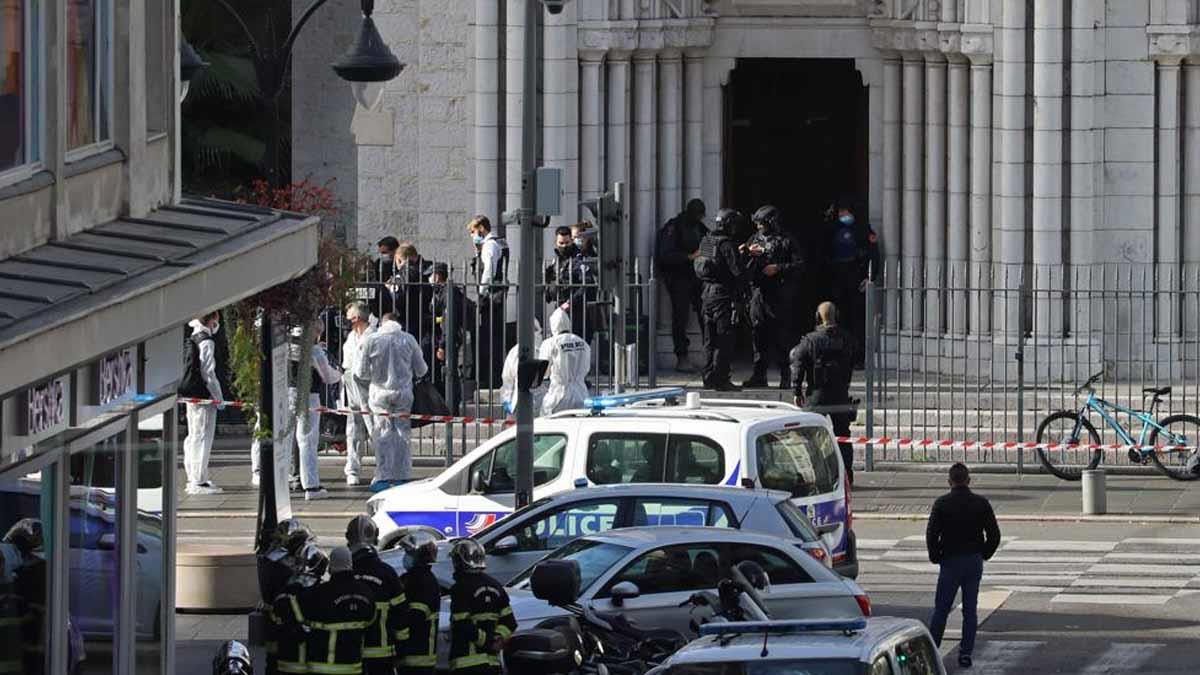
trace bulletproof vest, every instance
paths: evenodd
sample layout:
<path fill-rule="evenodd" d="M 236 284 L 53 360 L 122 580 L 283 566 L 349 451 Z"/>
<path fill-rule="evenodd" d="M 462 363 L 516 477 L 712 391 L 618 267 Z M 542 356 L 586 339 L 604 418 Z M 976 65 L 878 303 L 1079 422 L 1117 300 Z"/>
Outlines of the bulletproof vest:
<path fill-rule="evenodd" d="M 816 388 L 828 387 L 833 388 L 847 387 L 852 373 L 852 346 L 846 334 L 836 329 L 825 329 L 814 334 L 811 344 L 813 352 L 813 372 L 812 385 Z"/>
<path fill-rule="evenodd" d="M 709 234 L 702 239 L 698 251 L 698 255 L 693 262 L 695 273 L 702 282 L 716 284 L 727 283 L 731 276 L 728 271 L 724 269 L 718 256 L 719 246 L 729 238 L 722 234 Z"/>
<path fill-rule="evenodd" d="M 311 378 L 309 391 L 312 393 L 321 393 L 321 389 L 323 382 L 318 372 L 315 368 L 311 368 Z M 290 377 L 290 381 L 294 387 L 299 381 L 299 361 L 289 361 Z"/>
<path fill-rule="evenodd" d="M 834 262 L 852 262 L 857 258 L 859 253 L 858 238 L 855 225 L 846 225 L 840 223 L 834 233 L 832 244 L 832 258 Z"/>
<path fill-rule="evenodd" d="M 211 395 L 202 373 L 200 363 L 200 344 L 205 341 L 214 341 L 210 333 L 189 335 L 185 348 L 183 373 L 177 389 L 177 394 L 184 397 L 201 398 L 207 398 Z"/>
<path fill-rule="evenodd" d="M 492 278 L 483 282 L 494 284 L 503 284 L 507 278 L 508 280 L 510 256 L 510 249 L 506 239 L 501 237 L 495 237 L 494 240 L 501 246 L 501 253 L 500 264 L 495 270 Z"/>

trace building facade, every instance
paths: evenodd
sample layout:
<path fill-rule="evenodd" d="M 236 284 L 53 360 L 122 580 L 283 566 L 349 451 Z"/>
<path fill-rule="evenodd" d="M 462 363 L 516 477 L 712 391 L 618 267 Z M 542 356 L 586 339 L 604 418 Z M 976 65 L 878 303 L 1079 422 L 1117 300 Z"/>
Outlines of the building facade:
<path fill-rule="evenodd" d="M 820 209 L 836 194 L 853 194 L 879 235 L 891 288 L 926 290 L 890 293 L 882 311 L 885 326 L 896 333 L 989 339 L 998 332 L 1027 332 L 1050 341 L 1085 340 L 1085 350 L 1134 325 L 1132 310 L 1103 318 L 1074 297 L 1114 287 L 1109 277 L 1128 274 L 1127 290 L 1150 293 L 1151 319 L 1166 342 L 1196 333 L 1199 310 L 1180 299 L 1200 269 L 1200 7 L 1193 0 L 723 0 L 575 0 L 536 33 L 543 46 L 541 157 L 545 165 L 563 168 L 565 212 L 619 180 L 629 186 L 631 243 L 637 256 L 651 256 L 655 229 L 693 197 L 747 211 L 774 202 L 799 226 L 819 222 Z M 382 32 L 410 68 L 389 86 L 379 110 L 328 110 L 342 102 L 297 84 L 295 174 L 336 179 L 340 195 L 357 214 L 357 238 L 364 248 L 385 233 L 465 257 L 471 251 L 460 225 L 471 212 L 495 216 L 520 202 L 522 0 L 385 3 L 375 13 Z M 1022 289 L 1045 298 L 1035 313 L 985 293 L 992 288 Z M 331 51 L 318 42 L 296 72 L 326 64 Z M 305 149 L 299 139 L 321 139 Z"/>
<path fill-rule="evenodd" d="M 317 261 L 317 219 L 181 196 L 178 4 L 176 0 L 0 0 L 0 538 L 16 528 L 0 545 L 0 602 L 7 622 L 18 619 L 23 630 L 0 637 L 0 671 L 28 673 L 174 673 L 175 486 L 179 427 L 175 391 L 187 321 L 303 273 Z"/>

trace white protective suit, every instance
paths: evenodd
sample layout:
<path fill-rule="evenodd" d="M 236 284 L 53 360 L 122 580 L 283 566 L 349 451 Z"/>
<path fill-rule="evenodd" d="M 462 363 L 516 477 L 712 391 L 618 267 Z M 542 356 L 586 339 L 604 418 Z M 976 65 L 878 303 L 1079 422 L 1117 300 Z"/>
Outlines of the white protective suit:
<path fill-rule="evenodd" d="M 377 415 L 374 420 L 376 461 L 374 483 L 406 481 L 410 479 L 412 462 L 409 440 L 411 424 L 409 419 L 380 416 L 385 413 L 410 413 L 413 400 L 413 382 L 429 372 L 420 348 L 415 338 L 394 321 L 384 321 L 378 330 L 364 341 L 360 359 L 354 375 L 359 379 L 369 381 L 368 400 L 371 411 Z"/>
<path fill-rule="evenodd" d="M 318 454 L 320 435 L 320 413 L 313 410 L 321 405 L 320 395 L 311 391 L 307 393 L 308 429 L 303 429 L 299 421 L 292 425 L 285 427 L 289 432 L 280 440 L 286 448 L 291 448 L 293 430 L 299 451 L 300 473 L 301 485 L 305 491 L 320 490 Z M 320 381 L 327 385 L 341 381 L 343 375 L 330 365 L 326 351 L 319 344 L 312 347 L 311 365 Z M 289 411 L 294 409 L 296 398 L 299 394 L 293 382 L 289 389 Z M 299 345 L 290 345 L 294 361 L 298 357 Z"/>
<path fill-rule="evenodd" d="M 560 411 L 581 408 L 589 394 L 585 380 L 589 372 L 591 363 L 591 350 L 587 342 L 571 332 L 571 317 L 560 308 L 553 313 L 550 320 L 552 336 L 542 342 L 539 351 L 539 358 L 549 361 L 548 374 L 549 384 L 542 405 L 542 415 L 546 416 Z"/>
<path fill-rule="evenodd" d="M 187 492 L 196 493 L 203 486 L 212 490 L 208 468 L 213 442 L 215 437 L 218 408 L 213 405 L 206 405 L 187 403 L 186 412 L 188 433 L 184 441 L 184 466 L 187 479 Z M 211 339 L 199 342 L 199 362 L 201 375 L 206 385 L 211 399 L 225 400 L 216 374 L 215 345 Z M 192 330 L 193 337 L 199 335 L 211 335 L 211 330 L 198 320 L 192 320 L 188 325 Z"/>
<path fill-rule="evenodd" d="M 508 352 L 503 367 L 501 397 L 507 415 L 515 415 L 517 400 L 517 383 L 519 359 L 519 345 L 514 345 Z M 546 391 L 546 384 L 544 380 L 541 386 L 532 390 L 533 404 L 533 413 L 536 417 L 541 411 Z M 536 358 L 540 351 L 543 335 L 540 323 L 535 320 L 533 346 L 531 352 Z"/>
<path fill-rule="evenodd" d="M 373 315 L 368 318 L 368 327 L 361 335 L 353 330 L 349 330 L 342 349 L 342 370 L 347 375 L 343 378 L 342 401 L 347 408 L 362 410 L 368 409 L 369 383 L 356 378 L 352 374 L 357 370 L 361 357 L 362 346 L 368 336 L 376 332 L 377 320 Z M 346 438 L 347 458 L 344 473 L 347 477 L 357 476 L 361 468 L 361 458 L 367 453 L 369 440 L 374 434 L 373 419 L 368 415 L 350 414 L 346 420 Z"/>

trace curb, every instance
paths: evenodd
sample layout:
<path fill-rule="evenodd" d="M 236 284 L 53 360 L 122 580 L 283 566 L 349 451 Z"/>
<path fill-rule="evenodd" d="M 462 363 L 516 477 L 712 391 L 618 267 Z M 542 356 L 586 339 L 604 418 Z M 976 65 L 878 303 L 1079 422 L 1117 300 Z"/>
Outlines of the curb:
<path fill-rule="evenodd" d="M 944 461 L 881 462 L 876 461 L 872 470 L 867 472 L 862 464 L 856 462 L 855 471 L 860 471 L 865 475 L 877 473 L 945 473 L 954 462 Z M 1130 466 L 1107 466 L 1103 464 L 1096 468 L 1104 470 L 1108 476 L 1136 476 L 1140 477 L 1155 476 L 1167 478 L 1152 467 Z M 974 464 L 967 462 L 968 466 L 973 474 L 1018 474 L 1017 464 Z M 1054 477 L 1048 472 L 1033 458 L 1033 462 L 1026 462 L 1020 471 L 1021 475 Z M 1068 485 L 1079 483 L 1070 481 L 1059 481 Z"/>
<path fill-rule="evenodd" d="M 1184 516 L 1120 514 L 1093 515 L 1055 514 L 996 514 L 996 520 L 1002 522 L 1045 522 L 1068 523 L 1112 523 L 1135 524 L 1200 524 L 1200 516 Z M 929 513 L 899 513 L 891 514 L 854 511 L 853 518 L 857 521 L 890 521 L 894 520 L 909 521 L 928 521 Z"/>

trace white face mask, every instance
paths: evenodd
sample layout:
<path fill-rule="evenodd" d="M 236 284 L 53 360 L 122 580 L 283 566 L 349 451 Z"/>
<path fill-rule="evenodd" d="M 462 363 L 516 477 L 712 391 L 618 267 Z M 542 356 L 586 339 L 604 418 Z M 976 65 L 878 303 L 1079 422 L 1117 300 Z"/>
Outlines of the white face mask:
<path fill-rule="evenodd" d="M 210 328 L 210 332 L 215 335 L 219 330 L 220 326 L 220 322 L 218 321 L 213 323 Z"/>

